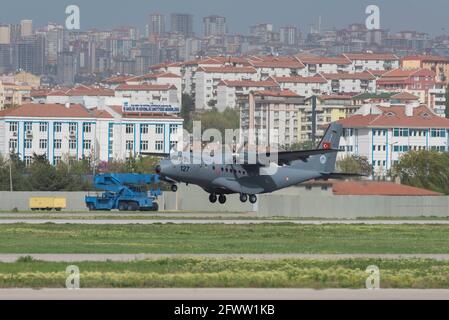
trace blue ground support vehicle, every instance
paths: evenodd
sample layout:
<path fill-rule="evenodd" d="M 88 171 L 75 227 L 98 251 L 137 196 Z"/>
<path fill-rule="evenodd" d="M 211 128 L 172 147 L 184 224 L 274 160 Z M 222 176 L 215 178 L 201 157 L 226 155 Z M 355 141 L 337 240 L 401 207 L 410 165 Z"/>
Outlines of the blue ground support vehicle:
<path fill-rule="evenodd" d="M 86 196 L 85 201 L 87 208 L 92 211 L 97 210 L 110 210 L 117 209 L 121 211 L 158 211 L 158 205 L 155 201 L 160 194 L 161 196 L 161 191 L 159 187 L 160 179 L 159 175 L 155 174 L 125 174 L 114 173 L 110 174 L 99 174 L 94 176 L 94 185 L 95 189 L 105 191 L 101 196 Z"/>

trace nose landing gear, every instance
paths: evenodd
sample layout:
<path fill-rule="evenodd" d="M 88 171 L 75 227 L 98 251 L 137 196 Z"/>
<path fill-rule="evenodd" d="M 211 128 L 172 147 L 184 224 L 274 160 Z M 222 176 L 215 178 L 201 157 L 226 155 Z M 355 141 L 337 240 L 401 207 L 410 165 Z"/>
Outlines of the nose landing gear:
<path fill-rule="evenodd" d="M 178 186 L 176 184 L 172 184 L 174 185 L 171 185 L 171 191 L 173 192 L 177 192 L 178 190 Z"/>

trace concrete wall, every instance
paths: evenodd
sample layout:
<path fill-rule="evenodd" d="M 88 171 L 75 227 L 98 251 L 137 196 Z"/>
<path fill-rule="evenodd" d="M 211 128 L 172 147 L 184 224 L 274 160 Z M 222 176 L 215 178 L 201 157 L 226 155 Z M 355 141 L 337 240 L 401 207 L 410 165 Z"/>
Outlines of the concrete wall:
<path fill-rule="evenodd" d="M 449 197 L 396 197 L 374 196 L 333 196 L 330 189 L 326 190 L 317 189 L 312 191 L 306 191 L 302 188 L 290 188 L 273 194 L 261 195 L 257 204 L 253 205 L 248 203 L 242 204 L 239 200 L 237 195 L 228 196 L 228 201 L 225 206 L 209 203 L 208 195 L 199 188 L 194 186 L 180 186 L 178 193 L 166 192 L 158 201 L 161 210 L 180 211 L 217 212 L 257 212 L 258 216 L 265 217 L 278 216 L 293 217 L 337 218 L 352 219 L 362 217 L 390 217 L 449 216 Z M 0 210 L 5 211 L 14 209 L 23 210 L 29 210 L 28 201 L 30 197 L 44 197 L 48 196 L 67 197 L 67 211 L 85 211 L 84 196 L 88 193 L 80 192 L 0 192 Z"/>

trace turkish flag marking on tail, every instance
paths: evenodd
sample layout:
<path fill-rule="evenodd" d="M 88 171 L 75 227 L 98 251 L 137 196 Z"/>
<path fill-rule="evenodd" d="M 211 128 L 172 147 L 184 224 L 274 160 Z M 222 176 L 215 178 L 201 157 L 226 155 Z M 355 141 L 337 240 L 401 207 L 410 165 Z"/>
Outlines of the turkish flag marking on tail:
<path fill-rule="evenodd" d="M 331 143 L 329 142 L 323 142 L 323 149 L 327 150 L 330 149 L 331 149 Z"/>

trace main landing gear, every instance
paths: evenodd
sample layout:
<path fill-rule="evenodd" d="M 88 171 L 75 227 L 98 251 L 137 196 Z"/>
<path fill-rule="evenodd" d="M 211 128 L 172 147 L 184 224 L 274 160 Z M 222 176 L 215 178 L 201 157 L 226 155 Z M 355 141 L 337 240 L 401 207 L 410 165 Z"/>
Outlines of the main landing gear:
<path fill-rule="evenodd" d="M 252 204 L 255 204 L 257 201 L 257 196 L 255 195 L 240 194 L 240 201 L 243 203 L 247 202 L 249 198 L 249 202 Z"/>
<path fill-rule="evenodd" d="M 226 196 L 222 194 L 218 195 L 214 193 L 211 193 L 209 197 L 209 201 L 212 203 L 216 203 L 217 201 L 221 204 L 225 204 L 227 200 Z M 240 201 L 243 203 L 247 202 L 249 199 L 249 201 L 251 204 L 255 204 L 257 201 L 257 196 L 255 195 L 240 194 Z"/>
<path fill-rule="evenodd" d="M 216 203 L 217 201 L 217 199 L 220 204 L 225 204 L 227 200 L 226 196 L 222 194 L 221 193 L 218 197 L 216 194 L 212 193 L 209 197 L 209 201 L 212 203 Z"/>

